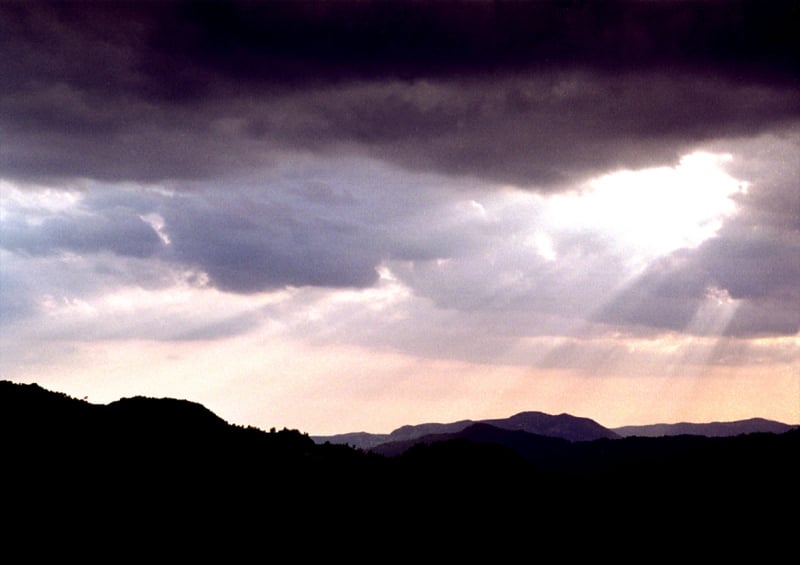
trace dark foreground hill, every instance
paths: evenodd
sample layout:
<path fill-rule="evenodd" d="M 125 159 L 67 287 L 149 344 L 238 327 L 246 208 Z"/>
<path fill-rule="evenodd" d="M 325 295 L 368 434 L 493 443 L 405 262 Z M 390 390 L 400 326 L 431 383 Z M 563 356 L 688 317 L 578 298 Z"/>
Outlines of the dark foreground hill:
<path fill-rule="evenodd" d="M 266 431 L 230 425 L 200 405 L 176 399 L 133 398 L 99 406 L 31 386 L 0 382 L 0 434 L 5 542 L 35 538 L 25 546 L 29 558 L 47 546 L 63 551 L 108 546 L 106 558 L 123 555 L 180 559 L 211 557 L 216 549 L 228 562 L 238 554 L 247 558 L 382 560 L 404 558 L 511 560 L 524 550 L 531 558 L 557 552 L 562 559 L 608 556 L 636 558 L 643 551 L 676 558 L 690 551 L 695 558 L 743 557 L 749 550 L 766 562 L 792 548 L 795 524 L 790 519 L 798 506 L 798 454 L 800 431 L 719 438 L 684 436 L 575 442 L 482 424 L 414 445 L 392 458 L 339 445 L 319 445 L 297 430 Z"/>

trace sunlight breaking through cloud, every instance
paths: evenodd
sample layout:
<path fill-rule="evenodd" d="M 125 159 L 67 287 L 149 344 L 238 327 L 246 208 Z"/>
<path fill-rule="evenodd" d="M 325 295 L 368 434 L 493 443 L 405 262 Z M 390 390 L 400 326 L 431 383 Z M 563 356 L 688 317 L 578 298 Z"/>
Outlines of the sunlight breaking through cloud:
<path fill-rule="evenodd" d="M 152 227 L 164 245 L 170 245 L 171 241 L 169 236 L 165 229 L 165 220 L 160 214 L 154 213 L 143 215 L 139 215 L 140 219 Z"/>
<path fill-rule="evenodd" d="M 28 185 L 0 178 L 0 221 L 4 221 L 16 214 L 24 213 L 26 221 L 33 225 L 38 225 L 48 216 L 60 213 L 74 211 L 82 197 L 78 191 L 67 188 L 55 188 L 47 186 Z"/>
<path fill-rule="evenodd" d="M 725 219 L 734 215 L 737 209 L 733 196 L 747 190 L 747 183 L 733 177 L 725 171 L 725 165 L 734 159 L 731 154 L 716 154 L 698 151 L 682 157 L 677 165 L 634 170 L 615 171 L 589 181 L 583 190 L 554 195 L 547 199 L 546 210 L 554 225 L 583 230 L 595 230 L 615 245 L 633 252 L 633 258 L 641 268 L 652 259 L 680 248 L 694 248 L 717 232 Z"/>

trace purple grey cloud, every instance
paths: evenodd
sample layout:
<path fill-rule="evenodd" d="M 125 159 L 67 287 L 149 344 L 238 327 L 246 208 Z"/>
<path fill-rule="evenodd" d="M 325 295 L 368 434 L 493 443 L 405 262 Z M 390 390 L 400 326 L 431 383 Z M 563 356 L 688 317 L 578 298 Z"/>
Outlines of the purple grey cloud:
<path fill-rule="evenodd" d="M 539 187 L 562 184 L 612 166 L 642 166 L 673 158 L 689 144 L 722 136 L 756 133 L 800 116 L 795 5 L 789 2 L 591 2 L 566 4 L 554 2 L 381 2 L 69 2 L 3 3 L 0 7 L 0 73 L 4 78 L 0 91 L 0 171 L 9 177 L 87 177 L 110 180 L 202 179 L 275 162 L 282 151 L 356 152 L 416 169 L 475 176 Z"/>
<path fill-rule="evenodd" d="M 3 2 L 0 11 L 0 177 L 16 181 L 44 179 L 54 187 L 66 179 L 93 179 L 77 214 L 55 214 L 35 223 L 20 212 L 4 217 L 1 246 L 9 253 L 38 262 L 68 252 L 102 258 L 103 282 L 140 280 L 143 285 L 169 284 L 169 271 L 205 273 L 211 286 L 233 293 L 250 293 L 289 286 L 366 287 L 377 284 L 377 267 L 388 263 L 414 294 L 447 311 L 487 314 L 511 336 L 564 330 L 552 317 L 578 318 L 597 308 L 602 322 L 684 331 L 712 286 L 741 302 L 726 331 L 735 335 L 797 332 L 798 230 L 796 126 L 800 117 L 800 76 L 795 2 L 499 2 L 385 2 Z M 602 302 L 621 284 L 622 260 L 590 232 L 559 236 L 558 263 L 508 241 L 537 217 L 506 214 L 484 222 L 455 206 L 510 184 L 549 194 L 608 170 L 668 164 L 698 146 L 735 148 L 734 175 L 753 184 L 737 216 L 697 249 L 680 250 L 652 265 L 609 305 Z M 26 274 L 6 274 L 16 297 L 8 311 L 22 312 L 32 304 L 23 291 Z M 173 196 L 119 188 L 124 182 L 162 184 Z M 167 246 L 146 218 L 157 213 L 171 242 Z"/>

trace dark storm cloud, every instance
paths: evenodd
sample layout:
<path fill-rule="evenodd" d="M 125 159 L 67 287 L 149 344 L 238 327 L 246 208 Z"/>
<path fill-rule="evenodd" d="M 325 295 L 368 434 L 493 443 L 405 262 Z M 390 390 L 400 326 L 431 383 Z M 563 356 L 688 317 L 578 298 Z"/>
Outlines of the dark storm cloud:
<path fill-rule="evenodd" d="M 376 267 L 380 259 L 377 251 L 370 243 L 370 231 L 342 220 L 308 217 L 300 210 L 284 209 L 269 202 L 251 200 L 249 212 L 228 208 L 220 210 L 200 195 L 169 203 L 162 211 L 171 241 L 168 252 L 174 260 L 203 270 L 210 278 L 210 283 L 222 290 L 247 293 L 285 286 L 299 286 L 362 287 L 371 285 L 377 278 Z"/>
<path fill-rule="evenodd" d="M 175 197 L 120 190 L 115 182 L 93 188 L 82 202 L 82 214 L 56 214 L 33 224 L 23 215 L 4 217 L 2 247 L 34 259 L 68 252 L 87 255 L 110 254 L 103 277 L 128 283 L 138 276 L 127 267 L 135 259 L 152 259 L 165 269 L 140 276 L 154 284 L 171 284 L 163 271 L 188 269 L 224 291 L 247 293 L 287 286 L 367 287 L 377 281 L 376 267 L 387 261 L 414 293 L 450 310 L 581 316 L 617 287 L 622 269 L 609 249 L 590 249 L 589 237 L 561 244 L 555 264 L 531 249 L 507 245 L 508 237 L 533 226 L 535 217 L 486 223 L 451 207 L 454 191 L 437 192 L 430 187 L 453 174 L 553 191 L 603 171 L 667 164 L 701 144 L 788 130 L 800 120 L 800 40 L 795 32 L 800 13 L 793 2 L 402 2 L 0 2 L 0 177 L 19 180 L 43 177 L 146 181 L 174 180 Z M 788 153 L 753 155 L 734 176 L 754 183 L 739 215 L 715 239 L 656 263 L 599 317 L 604 320 L 672 329 L 686 328 L 711 287 L 721 289 L 741 303 L 728 328 L 729 333 L 796 332 L 797 244 L 796 145 Z M 433 181 L 388 167 L 378 173 L 353 155 L 382 160 L 409 170 L 439 173 Z M 296 178 L 276 182 L 271 173 L 305 154 L 315 156 L 295 165 Z M 330 156 L 345 158 L 340 167 L 304 167 Z M 145 217 L 153 213 L 165 222 L 162 236 Z M 513 331 L 524 334 L 526 322 L 514 320 Z M 735 166 L 755 146 L 737 152 Z M 774 160 L 783 163 L 776 181 Z"/>
<path fill-rule="evenodd" d="M 123 256 L 143 258 L 152 256 L 161 244 L 158 234 L 140 217 L 138 212 L 122 202 L 117 202 L 105 196 L 85 202 L 78 212 L 51 215 L 35 223 L 26 218 L 24 213 L 14 210 L 3 219 L 1 247 L 12 252 L 36 256 L 43 256 L 66 252 L 85 254 L 108 252 Z"/>
<path fill-rule="evenodd" d="M 351 287 L 362 288 L 373 285 L 378 279 L 378 268 L 385 259 L 425 262 L 467 254 L 478 246 L 501 237 L 497 226 L 487 226 L 471 206 L 463 201 L 461 190 L 447 185 L 446 178 L 398 174 L 396 170 L 361 161 L 345 160 L 302 166 L 300 174 L 293 166 L 285 164 L 271 173 L 248 180 L 239 179 L 238 186 L 200 185 L 162 200 L 154 210 L 164 219 L 164 231 L 171 240 L 159 256 L 207 273 L 210 284 L 227 291 L 247 293 L 289 286 Z"/>
<path fill-rule="evenodd" d="M 287 130 L 276 128 L 272 132 L 294 146 L 325 148 L 335 141 L 349 143 L 368 154 L 413 168 L 480 177 L 528 186 L 564 184 L 617 167 L 639 168 L 671 161 L 697 143 L 721 137 L 756 133 L 800 116 L 800 91 L 776 89 L 756 84 L 741 84 L 695 75 L 647 73 L 605 74 L 594 72 L 567 71 L 436 82 L 370 84 L 293 98 L 296 115 L 309 117 Z"/>
<path fill-rule="evenodd" d="M 54 46 L 74 48 L 68 55 L 88 55 L 80 47 L 105 47 L 90 60 L 108 63 L 139 56 L 128 67 L 136 72 L 137 82 L 117 71 L 103 71 L 117 77 L 116 83 L 140 83 L 144 91 L 169 98 L 201 96 L 217 86 L 206 81 L 215 76 L 241 83 L 293 84 L 345 78 L 400 77 L 482 71 L 504 67 L 601 66 L 613 69 L 649 66 L 730 67 L 731 72 L 790 74 L 797 71 L 798 40 L 794 28 L 799 12 L 794 2 L 714 1 L 643 2 L 639 1 L 530 2 L 478 1 L 335 0 L 327 2 L 246 0 L 230 2 L 50 2 L 42 22 L 41 11 L 11 6 L 10 15 L 25 20 L 16 28 L 60 39 Z M 59 65 L 92 86 L 100 83 L 98 76 L 74 59 L 71 65 Z"/>
<path fill-rule="evenodd" d="M 7 2 L 0 4 L 0 76 L 0 172 L 7 176 L 32 177 L 45 175 L 147 180 L 208 177 L 271 161 L 279 149 L 359 152 L 419 169 L 480 176 L 528 185 L 557 184 L 610 164 L 636 166 L 674 156 L 685 144 L 717 136 L 756 131 L 799 115 L 797 8 L 790 2 L 405 2 L 388 0 L 375 2 Z"/>
<path fill-rule="evenodd" d="M 300 207 L 302 202 L 289 205 L 276 203 L 257 194 L 239 193 L 227 202 L 221 202 L 212 194 L 197 190 L 185 196 L 168 196 L 123 189 L 100 188 L 87 193 L 76 208 L 57 213 L 50 213 L 39 219 L 31 219 L 28 211 L 10 206 L 3 221 L 1 248 L 19 255 L 57 258 L 65 253 L 81 257 L 107 253 L 119 258 L 132 257 L 165 261 L 180 269 L 196 269 L 208 276 L 212 285 L 226 291 L 253 292 L 289 285 L 348 286 L 369 286 L 377 277 L 375 269 L 380 259 L 374 246 L 369 244 L 369 229 L 335 217 L 315 217 Z M 156 223 L 164 223 L 163 232 L 159 233 Z"/>
<path fill-rule="evenodd" d="M 413 176 L 397 177 L 396 171 L 368 163 L 314 163 L 312 167 L 287 165 L 251 179 L 241 178 L 233 185 L 195 183 L 191 190 L 164 191 L 132 186 L 86 184 L 83 191 L 60 197 L 46 196 L 26 200 L 14 197 L 13 190 L 4 204 L 0 248 L 19 257 L 41 258 L 57 263 L 66 256 L 90 263 L 102 278 L 149 288 L 174 285 L 183 271 L 193 273 L 191 282 L 237 293 L 251 293 L 289 286 L 370 287 L 378 278 L 377 268 L 386 257 L 419 262 L 466 253 L 482 237 L 476 211 L 468 204 L 451 202 L 454 188 L 443 187 L 444 179 Z M 141 264 L 141 282 L 126 267 L 128 259 L 140 259 L 176 273 L 173 277 L 155 274 Z M 399 195 L 388 200 L 377 187 Z M 62 204 L 53 210 L 53 197 Z"/>

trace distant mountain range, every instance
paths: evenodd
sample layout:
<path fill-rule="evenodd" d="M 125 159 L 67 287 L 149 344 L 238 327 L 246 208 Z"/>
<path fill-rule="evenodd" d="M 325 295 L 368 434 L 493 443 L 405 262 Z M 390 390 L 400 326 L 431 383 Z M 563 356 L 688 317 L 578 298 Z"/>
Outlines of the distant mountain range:
<path fill-rule="evenodd" d="M 390 457 L 396 457 L 403 454 L 418 445 L 430 445 L 447 442 L 464 441 L 480 444 L 490 444 L 504 447 L 528 460 L 540 463 L 552 461 L 554 457 L 560 457 L 569 450 L 572 443 L 568 440 L 561 438 L 533 433 L 519 429 L 502 428 L 486 423 L 472 423 L 466 427 L 456 432 L 428 434 L 414 438 L 386 442 L 372 448 L 371 452 Z"/>
<path fill-rule="evenodd" d="M 476 421 L 470 420 L 462 420 L 450 423 L 428 423 L 416 425 L 405 425 L 387 434 L 375 434 L 360 432 L 328 436 L 312 436 L 315 442 L 320 443 L 328 442 L 336 444 L 347 444 L 360 449 L 372 449 L 382 444 L 408 441 L 434 434 L 455 434 L 477 423 L 487 424 L 500 429 L 515 430 L 574 441 L 588 441 L 604 438 L 619 438 L 616 433 L 587 418 L 578 418 L 567 414 L 551 415 L 540 412 L 529 411 L 519 413 L 506 419 L 492 419 Z"/>
<path fill-rule="evenodd" d="M 761 418 L 751 418 L 751 419 L 723 422 L 697 423 L 689 423 L 685 422 L 670 424 L 663 423 L 650 425 L 628 426 L 613 428 L 614 432 L 623 437 L 637 436 L 642 437 L 656 437 L 682 435 L 700 435 L 708 437 L 725 437 L 753 433 L 782 433 L 797 427 L 780 422 Z"/>
<path fill-rule="evenodd" d="M 388 444 L 395 446 L 413 444 L 415 440 L 432 436 L 453 436 L 476 424 L 485 424 L 503 430 L 513 430 L 571 441 L 591 441 L 599 439 L 616 439 L 633 436 L 644 437 L 656 437 L 682 435 L 696 435 L 710 437 L 725 437 L 758 432 L 781 433 L 796 427 L 780 422 L 759 418 L 727 422 L 660 424 L 607 428 L 588 418 L 576 417 L 568 414 L 552 415 L 540 412 L 529 411 L 519 413 L 508 418 L 480 420 L 462 420 L 450 423 L 430 423 L 403 426 L 387 434 L 374 434 L 363 432 L 348 433 L 328 436 L 311 436 L 316 443 L 346 444 L 361 449 L 383 452 L 395 452 L 396 448 L 384 447 Z"/>

